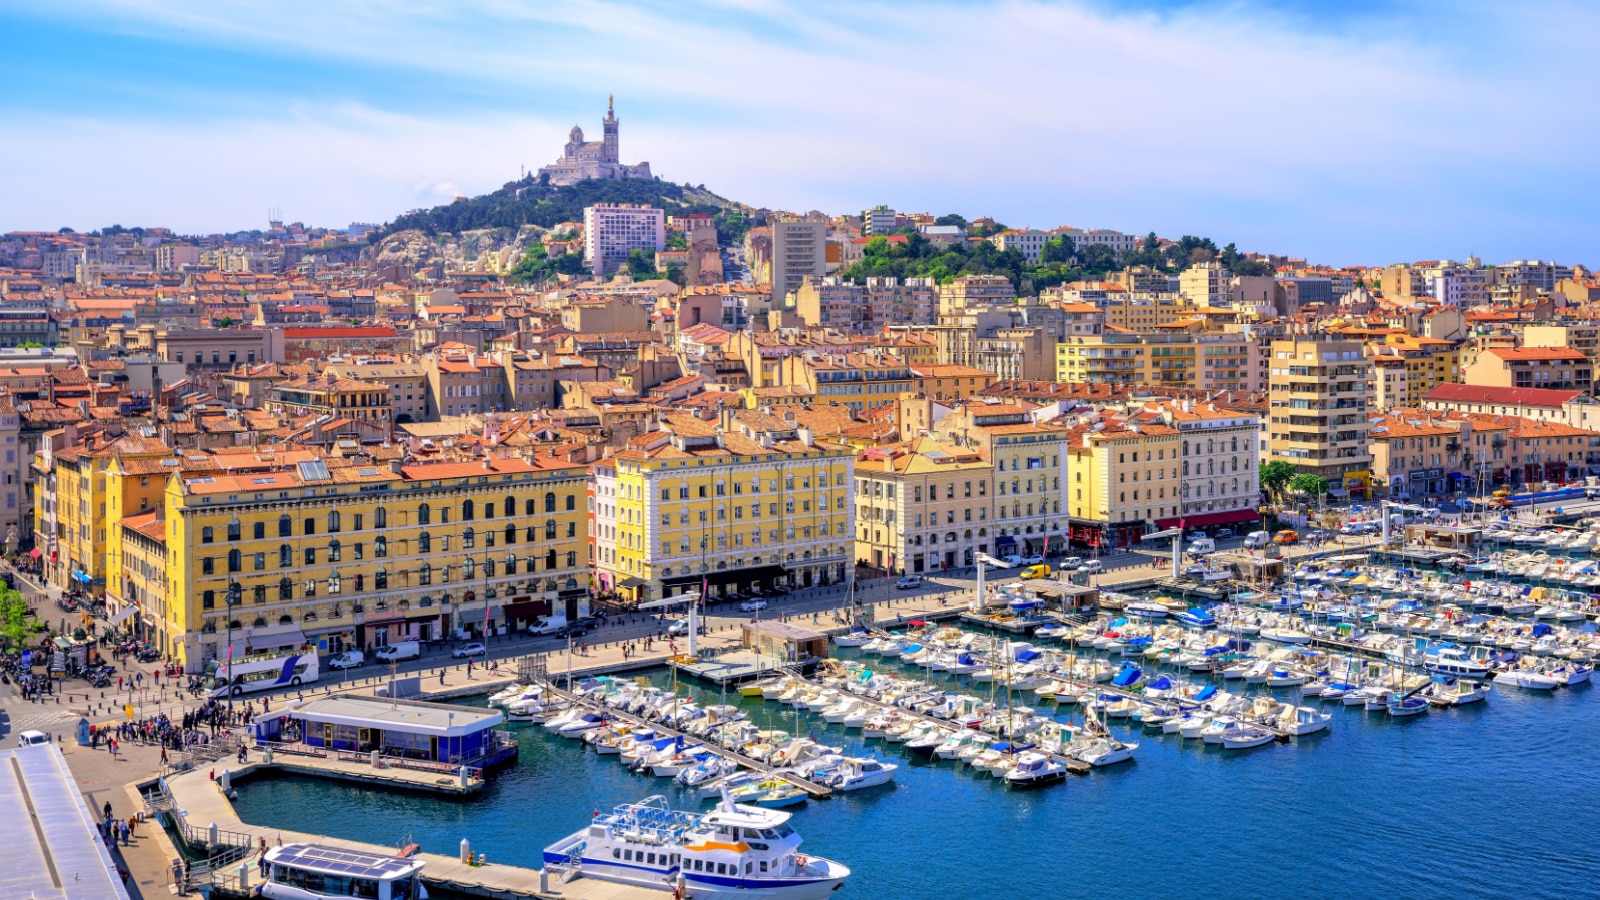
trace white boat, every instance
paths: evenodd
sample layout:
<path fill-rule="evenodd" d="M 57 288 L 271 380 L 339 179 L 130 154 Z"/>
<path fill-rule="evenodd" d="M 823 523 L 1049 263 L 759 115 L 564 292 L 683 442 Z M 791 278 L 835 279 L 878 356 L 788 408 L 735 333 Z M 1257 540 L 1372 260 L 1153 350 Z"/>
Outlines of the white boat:
<path fill-rule="evenodd" d="M 1064 780 L 1067 771 L 1065 765 L 1045 754 L 1034 751 L 1026 751 L 1017 757 L 1014 766 L 1004 774 L 1004 779 L 1008 787 L 1024 788 L 1041 786 Z"/>
<path fill-rule="evenodd" d="M 356 896 L 380 900 L 425 900 L 429 896 L 419 878 L 425 863 L 414 857 L 385 856 L 341 847 L 296 842 L 268 849 L 265 854 L 269 874 L 259 888 L 260 896 L 274 900 L 329 900 Z"/>
<path fill-rule="evenodd" d="M 1456 678 L 1487 679 L 1491 673 L 1487 665 L 1481 661 L 1473 659 L 1464 649 L 1457 647 L 1443 647 L 1436 653 L 1425 658 L 1424 667 L 1427 671 Z"/>
<path fill-rule="evenodd" d="M 1493 680 L 1496 685 L 1519 687 L 1530 690 L 1552 690 L 1559 685 L 1560 681 L 1545 673 L 1528 669 L 1509 669 L 1496 675 Z"/>
<path fill-rule="evenodd" d="M 1436 681 L 1428 686 L 1424 693 L 1430 701 L 1440 705 L 1453 706 L 1464 705 L 1485 700 L 1491 689 L 1490 685 L 1484 682 L 1461 679 L 1448 679 L 1444 681 Z"/>
<path fill-rule="evenodd" d="M 581 829 L 544 849 L 543 858 L 546 866 L 575 873 L 583 877 L 628 884 L 659 891 L 682 879 L 687 895 L 696 898 L 760 898 L 774 900 L 823 900 L 841 886 L 851 871 L 840 863 L 798 852 L 801 838 L 788 824 L 790 813 L 732 802 L 724 792 L 722 802 L 708 814 L 672 810 L 660 795 L 616 807 L 611 813 L 596 817 Z M 744 841 L 746 835 L 758 835 L 759 841 Z"/>
<path fill-rule="evenodd" d="M 833 636 L 833 642 L 839 647 L 861 647 L 873 638 L 870 633 L 864 630 L 853 630 L 846 634 Z"/>
<path fill-rule="evenodd" d="M 1293 736 L 1305 736 L 1326 730 L 1330 724 L 1333 715 L 1310 707 L 1298 707 L 1286 706 L 1283 712 L 1276 720 L 1277 727 Z"/>
<path fill-rule="evenodd" d="M 1224 749 L 1248 749 L 1260 746 L 1273 741 L 1275 736 L 1271 731 L 1255 726 L 1236 723 L 1221 735 L 1221 743 Z"/>
<path fill-rule="evenodd" d="M 1135 743 L 1124 743 L 1108 736 L 1091 739 L 1081 745 L 1076 742 L 1067 749 L 1066 753 L 1093 767 L 1103 767 L 1132 760 L 1139 745 Z"/>
<path fill-rule="evenodd" d="M 857 790 L 881 785 L 893 780 L 899 765 L 868 758 L 846 758 L 823 783 L 834 790 L 847 791 Z"/>
<path fill-rule="evenodd" d="M 1262 627 L 1259 634 L 1262 639 L 1287 644 L 1308 644 L 1312 638 L 1309 634 L 1290 627 L 1277 626 L 1277 627 Z"/>

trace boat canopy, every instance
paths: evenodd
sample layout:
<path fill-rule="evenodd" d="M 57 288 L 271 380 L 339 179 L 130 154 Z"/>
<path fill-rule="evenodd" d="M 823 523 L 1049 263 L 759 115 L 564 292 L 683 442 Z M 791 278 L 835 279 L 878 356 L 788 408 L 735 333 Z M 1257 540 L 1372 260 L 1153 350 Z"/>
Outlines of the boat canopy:
<path fill-rule="evenodd" d="M 1146 685 L 1146 690 L 1165 690 L 1172 688 L 1172 683 L 1170 679 L 1163 675 Z"/>
<path fill-rule="evenodd" d="M 963 666 L 976 664 L 974 658 L 968 653 L 962 652 L 957 659 L 958 664 L 963 665 Z"/>
<path fill-rule="evenodd" d="M 1197 702 L 1202 702 L 1209 699 L 1216 694 L 1217 690 L 1214 685 L 1207 684 L 1202 687 L 1191 699 Z"/>
<path fill-rule="evenodd" d="M 1016 656 L 1016 661 L 1026 663 L 1041 658 L 1043 654 L 1035 650 L 1029 649 L 1023 651 Z"/>

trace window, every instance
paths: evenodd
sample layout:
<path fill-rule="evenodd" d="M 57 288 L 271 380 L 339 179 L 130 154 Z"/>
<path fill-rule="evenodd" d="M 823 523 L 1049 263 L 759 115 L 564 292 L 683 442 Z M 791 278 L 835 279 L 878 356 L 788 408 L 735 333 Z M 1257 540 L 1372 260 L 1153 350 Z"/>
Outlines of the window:
<path fill-rule="evenodd" d="M 384 590 L 388 588 L 388 573 L 386 569 L 380 566 L 374 575 L 374 586 L 376 590 Z"/>
<path fill-rule="evenodd" d="M 266 554 L 263 552 L 258 552 L 254 554 L 254 570 L 261 571 L 266 568 Z"/>
<path fill-rule="evenodd" d="M 534 514 L 536 510 L 536 503 L 531 497 L 524 502 L 524 508 L 525 514 L 530 515 Z M 663 499 L 667 499 L 665 496 Z"/>
<path fill-rule="evenodd" d="M 336 510 L 329 512 L 327 516 L 327 529 L 329 533 L 338 533 L 341 529 L 341 520 L 340 513 Z"/>
<path fill-rule="evenodd" d="M 235 573 L 242 570 L 242 553 L 237 549 L 229 550 L 228 559 L 228 572 Z"/>
<path fill-rule="evenodd" d="M 279 566 L 283 568 L 287 568 L 293 565 L 292 560 L 292 551 L 289 544 L 285 543 L 280 545 L 279 556 Z"/>
<path fill-rule="evenodd" d="M 567 537 L 571 538 L 576 536 L 576 522 L 569 522 L 567 525 Z"/>
<path fill-rule="evenodd" d="M 418 541 L 418 548 L 420 553 L 430 553 L 432 544 L 431 537 L 428 531 L 424 531 L 419 534 Z"/>
<path fill-rule="evenodd" d="M 211 526 L 204 526 L 201 530 L 201 543 L 206 544 L 214 543 L 214 528 Z"/>
<path fill-rule="evenodd" d="M 285 601 L 293 599 L 293 582 L 288 576 L 284 576 L 280 580 L 278 587 L 278 600 Z"/>
<path fill-rule="evenodd" d="M 203 608 L 214 608 L 215 604 L 215 592 L 212 590 L 206 590 L 202 592 L 202 602 Z"/>
<path fill-rule="evenodd" d="M 387 538 L 383 535 L 378 535 L 374 541 L 374 552 L 375 558 L 385 558 L 387 555 Z"/>
<path fill-rule="evenodd" d="M 504 529 L 504 541 L 508 544 L 514 543 L 516 539 L 516 532 L 515 525 L 509 522 Z"/>
<path fill-rule="evenodd" d="M 464 548 L 471 548 L 475 547 L 476 541 L 476 534 L 473 528 L 469 527 L 463 532 L 462 539 L 462 544 Z"/>
<path fill-rule="evenodd" d="M 259 540 L 265 538 L 265 522 L 254 522 L 252 531 L 253 538 Z"/>
<path fill-rule="evenodd" d="M 285 537 L 291 536 L 292 532 L 292 522 L 290 518 L 287 514 L 282 514 L 278 521 L 278 536 Z"/>
<path fill-rule="evenodd" d="M 303 560 L 305 565 L 314 565 L 316 561 L 316 549 L 313 547 L 305 547 L 303 553 Z"/>
<path fill-rule="evenodd" d="M 374 517 L 374 526 L 379 529 L 387 527 L 387 512 L 385 507 L 380 506 L 375 510 Z"/>
<path fill-rule="evenodd" d="M 426 586 L 431 584 L 432 580 L 432 568 L 431 564 L 424 562 L 419 569 L 419 584 Z"/>
<path fill-rule="evenodd" d="M 556 512 L 556 495 L 552 492 L 546 492 L 544 499 L 545 512 Z"/>
<path fill-rule="evenodd" d="M 462 521 L 471 521 L 474 517 L 474 503 L 470 498 L 462 502 Z"/>
<path fill-rule="evenodd" d="M 423 503 L 418 508 L 418 523 L 424 525 L 431 524 L 431 508 L 429 504 Z"/>
<path fill-rule="evenodd" d="M 566 511 L 575 511 L 575 495 L 570 494 L 565 497 L 565 507 Z"/>
<path fill-rule="evenodd" d="M 316 531 L 315 518 L 306 518 L 303 523 L 303 534 L 307 536 L 315 535 Z"/>
<path fill-rule="evenodd" d="M 201 560 L 201 568 L 202 574 L 207 575 L 214 574 L 214 562 L 212 557 L 203 557 Z"/>
<path fill-rule="evenodd" d="M 342 560 L 342 547 L 341 542 L 335 539 L 330 541 L 328 547 L 328 561 L 335 562 Z"/>

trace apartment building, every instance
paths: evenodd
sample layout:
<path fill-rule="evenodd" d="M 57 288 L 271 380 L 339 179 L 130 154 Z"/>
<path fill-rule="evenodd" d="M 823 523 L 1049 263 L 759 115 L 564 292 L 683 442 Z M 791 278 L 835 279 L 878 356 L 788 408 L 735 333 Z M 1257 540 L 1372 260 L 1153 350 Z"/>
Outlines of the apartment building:
<path fill-rule="evenodd" d="M 1181 272 L 1179 293 L 1196 306 L 1218 307 L 1227 305 L 1230 300 L 1232 288 L 1229 271 L 1220 263 L 1216 262 L 1197 263 Z"/>
<path fill-rule="evenodd" d="M 996 554 L 1043 554 L 1049 547 L 1059 549 L 1065 536 L 1066 516 L 1062 508 L 1063 452 L 1068 429 L 1064 423 L 1034 421 L 1030 408 L 1021 405 L 987 401 L 966 402 L 946 415 L 940 423 L 940 430 L 972 446 L 993 466 L 994 544 Z"/>
<path fill-rule="evenodd" d="M 352 363 L 335 363 L 323 371 L 339 379 L 379 384 L 386 388 L 388 395 L 388 405 L 397 423 L 432 421 L 430 406 L 428 402 L 429 386 L 427 371 L 421 363 L 416 361 L 396 362 L 392 361 L 378 362 L 357 361 Z"/>
<path fill-rule="evenodd" d="M 793 419 L 791 411 L 723 410 L 707 420 L 685 413 L 668 413 L 657 420 L 658 429 L 636 436 L 614 456 L 615 474 L 608 468 L 595 469 L 596 497 L 616 497 L 616 591 L 642 602 L 705 589 L 714 595 L 784 585 L 796 588 L 844 582 L 855 559 L 854 505 L 850 501 L 855 454 L 848 446 L 817 440 L 813 432 Z"/>
<path fill-rule="evenodd" d="M 1181 511 L 1180 430 L 1157 419 L 1130 419 L 1104 413 L 1091 422 L 1076 425 L 1065 436 L 1069 536 L 1073 546 L 1091 549 L 1136 547 L 1142 535 L 1157 528 L 1157 522 L 1178 517 Z"/>
<path fill-rule="evenodd" d="M 781 215 L 771 221 L 771 281 L 775 303 L 798 289 L 807 276 L 821 277 L 827 273 L 826 249 L 829 224 L 825 217 Z M 788 306 L 786 299 L 782 305 Z"/>
<path fill-rule="evenodd" d="M 1492 347 L 1478 354 L 1473 363 L 1464 369 L 1464 383 L 1477 386 L 1592 391 L 1594 386 L 1594 363 L 1583 351 L 1573 347 Z"/>
<path fill-rule="evenodd" d="M 634 249 L 644 249 L 654 253 L 665 249 L 665 213 L 661 209 L 629 204 L 598 204 L 584 209 L 584 263 L 594 275 L 599 276 L 616 270 Z"/>
<path fill-rule="evenodd" d="M 1285 460 L 1300 470 L 1326 478 L 1334 495 L 1364 493 L 1370 486 L 1369 412 L 1373 409 L 1372 392 L 1373 364 L 1360 341 L 1306 338 L 1272 341 L 1270 349 L 1268 451 L 1265 461 Z"/>
<path fill-rule="evenodd" d="M 1457 382 L 1461 376 L 1458 345 L 1452 341 L 1403 335 L 1389 335 L 1385 341 L 1366 343 L 1367 354 L 1374 359 L 1376 382 L 1376 404 L 1379 409 L 1419 406 L 1427 392 L 1439 384 Z"/>
<path fill-rule="evenodd" d="M 919 574 L 974 565 L 976 553 L 990 553 L 989 516 L 993 466 L 974 446 L 945 436 L 926 436 L 895 446 L 861 450 L 855 461 L 855 485 L 856 561 L 897 574 Z"/>
<path fill-rule="evenodd" d="M 1527 285 L 1544 292 L 1555 291 L 1559 282 L 1572 279 L 1574 275 L 1574 267 L 1538 260 L 1518 260 L 1495 266 L 1493 272 L 1495 285 Z"/>
<path fill-rule="evenodd" d="M 165 489 L 163 539 L 169 551 L 163 617 L 156 624 L 159 643 L 192 673 L 224 655 L 230 639 L 248 644 L 254 631 L 290 629 L 323 652 L 456 634 L 481 637 L 558 610 L 574 618 L 587 612 L 588 581 L 585 467 L 547 459 L 512 459 L 330 467 L 320 458 L 265 472 L 172 478 Z M 134 522 L 134 532 L 148 536 L 149 523 Z"/>

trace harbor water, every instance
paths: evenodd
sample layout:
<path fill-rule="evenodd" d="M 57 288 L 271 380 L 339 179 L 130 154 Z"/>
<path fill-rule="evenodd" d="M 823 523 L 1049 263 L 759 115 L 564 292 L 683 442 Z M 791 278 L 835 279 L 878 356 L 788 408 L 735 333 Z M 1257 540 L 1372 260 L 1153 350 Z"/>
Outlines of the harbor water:
<path fill-rule="evenodd" d="M 1094 896 L 1504 897 L 1565 898 L 1595 895 L 1600 878 L 1589 827 L 1600 782 L 1593 749 L 1600 741 L 1600 698 L 1588 684 L 1546 694 L 1498 688 L 1486 702 L 1402 720 L 1332 703 L 1329 732 L 1250 751 L 1230 751 L 1143 731 L 1134 722 L 1112 722 L 1118 736 L 1141 744 L 1135 761 L 1032 792 L 1009 791 L 996 779 L 840 728 L 761 699 L 726 696 L 756 721 L 902 764 L 894 783 L 793 808 L 806 851 L 840 860 L 855 871 L 840 896 L 871 898 Z M 474 799 L 454 800 L 303 778 L 278 778 L 247 784 L 236 805 L 246 821 L 394 846 L 409 837 L 430 852 L 454 853 L 463 837 L 492 861 L 537 868 L 543 847 L 583 826 L 595 812 L 660 792 L 679 809 L 709 805 L 667 779 L 642 776 L 538 726 L 517 726 L 521 757 Z M 1081 722 L 1081 707 L 1033 703 L 1037 711 Z M 705 703 L 719 702 L 719 692 L 681 683 Z M 672 677 L 663 671 L 651 680 L 667 687 Z"/>

